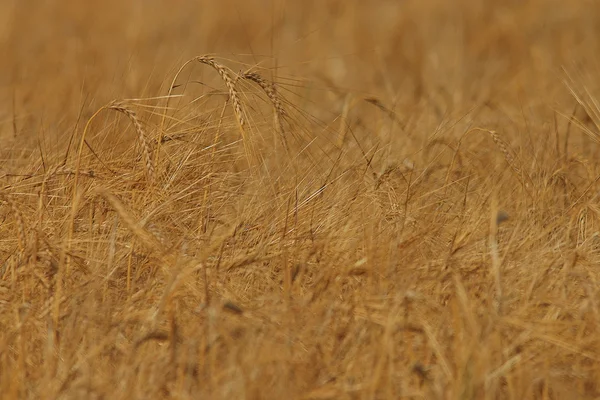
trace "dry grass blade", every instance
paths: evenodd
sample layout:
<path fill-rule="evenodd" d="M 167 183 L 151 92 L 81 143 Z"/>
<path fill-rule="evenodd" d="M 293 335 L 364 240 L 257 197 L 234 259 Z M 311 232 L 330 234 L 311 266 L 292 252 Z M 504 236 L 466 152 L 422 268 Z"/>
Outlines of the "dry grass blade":
<path fill-rule="evenodd" d="M 97 189 L 96 193 L 107 200 L 108 202 L 118 214 L 128 229 L 138 237 L 150 250 L 161 251 L 162 247 L 163 247 L 160 241 L 152 234 L 138 224 L 135 219 L 116 196 L 104 189 Z"/>
<path fill-rule="evenodd" d="M 403 131 L 406 127 L 406 123 L 402 121 L 398 115 L 392 110 L 387 107 L 378 99 L 374 97 L 367 97 L 362 100 L 376 107 L 386 114 L 387 114 L 389 118 L 399 124 L 399 125 Z"/>

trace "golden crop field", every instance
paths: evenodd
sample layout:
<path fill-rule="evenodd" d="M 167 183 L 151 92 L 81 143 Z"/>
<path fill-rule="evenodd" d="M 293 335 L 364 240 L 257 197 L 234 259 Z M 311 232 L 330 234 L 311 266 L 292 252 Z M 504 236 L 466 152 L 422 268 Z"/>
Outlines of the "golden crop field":
<path fill-rule="evenodd" d="M 1 399 L 600 399 L 600 67 L 600 5 L 597 1 L 522 0 L 106 0 L 102 2 L 67 0 L 2 0 L 0 4 L 0 395 Z"/>

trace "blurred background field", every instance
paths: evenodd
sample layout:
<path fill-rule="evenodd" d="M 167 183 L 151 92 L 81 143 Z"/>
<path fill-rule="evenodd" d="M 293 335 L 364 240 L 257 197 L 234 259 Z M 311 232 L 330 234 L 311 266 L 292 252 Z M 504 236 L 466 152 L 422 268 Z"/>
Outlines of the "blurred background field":
<path fill-rule="evenodd" d="M 348 399 L 600 399 L 599 227 L 600 118 L 597 52 L 600 48 L 600 4 L 594 1 L 290 0 L 140 0 L 92 2 L 36 0 L 0 2 L 0 387 L 1 398 Z"/>

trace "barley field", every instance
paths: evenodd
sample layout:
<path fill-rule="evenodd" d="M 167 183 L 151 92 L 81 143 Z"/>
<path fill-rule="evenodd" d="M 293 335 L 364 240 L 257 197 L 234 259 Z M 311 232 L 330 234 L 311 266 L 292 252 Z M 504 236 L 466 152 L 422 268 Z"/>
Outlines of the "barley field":
<path fill-rule="evenodd" d="M 136 0 L 92 2 L 69 0 L 2 0 L 0 4 L 0 398 L 15 399 L 600 399 L 600 3 L 594 1 L 518 0 Z"/>

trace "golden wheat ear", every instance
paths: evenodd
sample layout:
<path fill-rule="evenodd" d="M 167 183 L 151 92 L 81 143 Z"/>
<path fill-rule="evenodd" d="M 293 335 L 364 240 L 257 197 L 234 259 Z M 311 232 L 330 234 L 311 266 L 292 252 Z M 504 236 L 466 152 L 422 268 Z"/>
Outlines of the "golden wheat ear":
<path fill-rule="evenodd" d="M 285 110 L 279 98 L 275 84 L 264 79 L 260 74 L 252 72 L 247 72 L 242 75 L 243 78 L 254 82 L 263 90 L 273 105 L 277 114 L 281 117 L 285 116 L 286 114 Z"/>
<path fill-rule="evenodd" d="M 136 130 L 141 146 L 145 163 L 145 171 L 149 182 L 153 182 L 155 171 L 154 163 L 151 155 L 150 144 L 146 132 L 137 115 L 136 112 L 123 102 L 114 102 L 107 107 L 121 113 L 127 116 L 133 124 Z"/>
<path fill-rule="evenodd" d="M 285 148 L 287 149 L 287 142 L 284 136 L 284 131 L 282 122 L 286 114 L 286 112 L 279 97 L 275 84 L 264 79 L 260 74 L 252 72 L 241 73 L 241 78 L 254 82 L 260 87 L 270 100 L 275 110 L 275 122 L 276 128 L 282 136 L 282 141 Z"/>
<path fill-rule="evenodd" d="M 243 114 L 242 105 L 239 95 L 235 85 L 235 80 L 231 76 L 228 69 L 211 57 L 205 56 L 199 56 L 194 59 L 203 64 L 209 65 L 218 72 L 225 84 L 228 90 L 229 95 L 232 101 L 235 114 L 241 129 L 245 123 Z"/>

